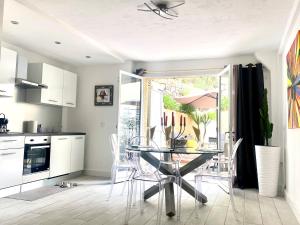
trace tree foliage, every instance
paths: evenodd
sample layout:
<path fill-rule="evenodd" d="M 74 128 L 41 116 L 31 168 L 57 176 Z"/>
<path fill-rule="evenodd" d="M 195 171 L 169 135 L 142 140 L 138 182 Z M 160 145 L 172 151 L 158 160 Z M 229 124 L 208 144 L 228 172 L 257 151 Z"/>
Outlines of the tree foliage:
<path fill-rule="evenodd" d="M 193 112 L 195 112 L 196 109 L 191 105 L 187 104 L 180 104 L 179 109 L 180 112 L 183 113 L 187 114 L 187 115 L 191 116 Z"/>
<path fill-rule="evenodd" d="M 163 98 L 164 108 L 167 109 L 177 111 L 179 111 L 180 104 L 175 101 L 171 95 L 164 95 Z"/>
<path fill-rule="evenodd" d="M 227 111 L 229 108 L 229 98 L 226 96 L 222 96 L 221 99 L 221 110 L 223 111 Z"/>
<path fill-rule="evenodd" d="M 218 88 L 219 83 L 218 81 L 218 77 L 214 76 L 204 76 L 200 77 L 194 78 L 194 80 L 192 81 L 195 88 L 199 88 L 205 90 L 215 89 Z"/>

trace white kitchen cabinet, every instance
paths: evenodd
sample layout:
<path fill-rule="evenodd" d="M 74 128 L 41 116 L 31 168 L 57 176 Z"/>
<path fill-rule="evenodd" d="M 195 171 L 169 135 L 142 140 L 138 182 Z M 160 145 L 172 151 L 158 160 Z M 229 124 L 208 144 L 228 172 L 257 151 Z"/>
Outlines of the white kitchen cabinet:
<path fill-rule="evenodd" d="M 63 106 L 70 107 L 76 107 L 76 102 L 77 84 L 77 74 L 64 70 L 63 73 Z"/>
<path fill-rule="evenodd" d="M 0 137 L 0 189 L 14 186 L 22 184 L 23 167 L 24 151 L 24 137 L 14 136 L 13 137 L 9 136 L 10 137 Z"/>
<path fill-rule="evenodd" d="M 73 172 L 82 171 L 84 166 L 84 155 L 85 135 L 67 135 L 63 136 L 52 136 L 51 139 L 50 162 L 50 177 L 54 177 L 66 174 Z"/>
<path fill-rule="evenodd" d="M 28 80 L 41 84 L 48 86 L 48 88 L 36 89 L 31 89 L 27 90 L 27 101 L 35 103 L 39 103 L 55 105 L 61 106 L 63 102 L 63 70 L 57 67 L 44 63 L 30 63 L 28 67 Z"/>
<path fill-rule="evenodd" d="M 85 136 L 83 135 L 75 135 L 77 136 L 72 136 L 71 153 L 71 172 L 73 172 L 82 171 L 84 168 L 84 152 L 85 140 Z"/>
<path fill-rule="evenodd" d="M 54 177 L 70 173 L 71 169 L 70 166 L 71 159 L 70 161 L 71 148 L 71 144 L 72 140 L 71 141 L 71 136 L 52 136 L 51 139 L 50 161 L 50 177 Z"/>
<path fill-rule="evenodd" d="M 14 90 L 15 78 L 16 70 L 17 56 L 17 52 L 14 51 L 3 47 L 1 47 L 0 69 L 0 96 L 7 96 L 12 97 L 14 94 Z"/>

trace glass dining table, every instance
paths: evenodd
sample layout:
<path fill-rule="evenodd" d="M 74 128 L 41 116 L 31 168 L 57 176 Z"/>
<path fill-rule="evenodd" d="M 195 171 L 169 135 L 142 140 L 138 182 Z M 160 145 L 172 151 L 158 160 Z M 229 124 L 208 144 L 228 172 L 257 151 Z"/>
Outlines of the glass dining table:
<path fill-rule="evenodd" d="M 157 168 L 159 167 L 159 170 L 162 174 L 169 175 L 173 174 L 173 170 L 166 165 L 162 164 L 159 166 L 159 159 L 152 153 L 160 153 L 164 155 L 164 160 L 172 161 L 172 155 L 176 154 L 179 155 L 196 155 L 196 157 L 181 167 L 180 168 L 180 174 L 182 178 L 182 189 L 184 190 L 194 198 L 197 191 L 198 201 L 205 203 L 208 201 L 206 196 L 198 190 L 187 181 L 183 177 L 196 169 L 202 165 L 208 160 L 212 159 L 216 155 L 223 152 L 223 150 L 211 148 L 207 149 L 200 149 L 186 148 L 180 147 L 173 149 L 162 147 L 161 146 L 159 150 L 152 148 L 140 146 L 127 146 L 126 149 L 127 152 L 139 152 L 140 157 L 147 161 L 148 163 Z M 164 186 L 165 191 L 165 195 L 166 215 L 171 217 L 176 215 L 175 206 L 174 186 L 174 182 L 170 182 Z M 146 200 L 158 193 L 159 189 L 158 185 L 153 185 L 153 186 L 144 191 L 144 200 Z"/>

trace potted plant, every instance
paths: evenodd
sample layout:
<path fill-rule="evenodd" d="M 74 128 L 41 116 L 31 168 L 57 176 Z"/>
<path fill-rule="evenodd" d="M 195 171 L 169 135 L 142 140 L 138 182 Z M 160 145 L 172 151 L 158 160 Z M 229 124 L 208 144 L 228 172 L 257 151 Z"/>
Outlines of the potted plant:
<path fill-rule="evenodd" d="M 267 89 L 265 89 L 264 92 L 262 104 L 261 108 L 259 109 L 261 124 L 262 131 L 264 139 L 264 146 L 256 145 L 255 147 L 257 170 L 259 189 L 259 194 L 264 196 L 271 197 L 275 197 L 277 194 L 278 182 L 280 159 L 280 147 L 272 146 L 269 145 L 269 140 L 272 136 L 273 129 L 273 125 L 269 119 L 268 107 L 267 94 Z"/>
<path fill-rule="evenodd" d="M 192 126 L 192 127 L 195 134 L 195 136 L 197 140 L 198 143 L 200 143 L 201 139 L 200 122 L 201 124 L 200 117 L 201 117 L 199 113 L 197 112 L 192 112 L 190 116 L 197 126 L 198 127 Z"/>
<path fill-rule="evenodd" d="M 203 125 L 204 132 L 203 133 L 203 142 L 204 142 L 206 135 L 208 125 L 214 120 L 215 120 L 216 116 L 216 113 L 214 112 L 207 112 L 203 113 L 200 117 L 200 123 L 204 124 Z"/>

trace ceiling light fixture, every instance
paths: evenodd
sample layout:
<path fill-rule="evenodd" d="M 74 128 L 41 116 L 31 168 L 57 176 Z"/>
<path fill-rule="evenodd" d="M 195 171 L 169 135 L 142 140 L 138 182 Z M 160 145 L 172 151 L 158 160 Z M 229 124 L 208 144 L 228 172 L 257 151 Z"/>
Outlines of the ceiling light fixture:
<path fill-rule="evenodd" d="M 20 23 L 17 21 L 13 20 L 9 21 L 14 25 L 18 25 Z"/>
<path fill-rule="evenodd" d="M 138 6 L 138 11 L 151 12 L 152 12 L 165 19 L 167 19 L 171 20 L 177 17 L 178 17 L 178 13 L 176 12 L 174 8 L 176 8 L 184 4 L 185 4 L 185 0 L 152 0 L 150 1 Z"/>
<path fill-rule="evenodd" d="M 54 43 L 58 45 L 62 44 L 61 43 L 60 41 L 55 41 Z"/>
<path fill-rule="evenodd" d="M 92 57 L 88 55 L 84 57 L 88 58 L 86 59 L 90 59 Z"/>

